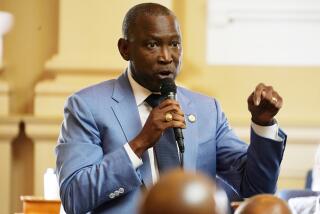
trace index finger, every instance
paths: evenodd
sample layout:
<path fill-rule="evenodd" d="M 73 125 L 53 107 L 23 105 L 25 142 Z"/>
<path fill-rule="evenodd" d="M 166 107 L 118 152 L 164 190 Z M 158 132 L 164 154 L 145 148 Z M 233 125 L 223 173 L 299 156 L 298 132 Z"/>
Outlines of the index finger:
<path fill-rule="evenodd" d="M 160 103 L 158 107 L 161 109 L 162 109 L 170 105 L 175 105 L 179 107 L 180 109 L 180 107 L 179 103 L 175 100 L 171 99 L 166 99 Z"/>
<path fill-rule="evenodd" d="M 265 84 L 261 83 L 259 83 L 256 87 L 253 93 L 253 101 L 256 106 L 258 106 L 259 105 L 261 101 L 261 97 L 262 97 L 263 95 L 264 97 L 266 92 L 264 90 L 266 86 Z"/>

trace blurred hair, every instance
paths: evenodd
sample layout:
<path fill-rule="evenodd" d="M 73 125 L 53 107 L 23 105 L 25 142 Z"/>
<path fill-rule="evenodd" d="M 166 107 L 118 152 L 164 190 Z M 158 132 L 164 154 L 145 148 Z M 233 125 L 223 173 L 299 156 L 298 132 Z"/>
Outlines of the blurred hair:
<path fill-rule="evenodd" d="M 256 213 L 263 214 L 290 214 L 292 213 L 287 203 L 281 199 L 273 195 L 269 194 L 259 194 L 247 199 L 236 209 L 235 214 L 258 214 Z"/>
<path fill-rule="evenodd" d="M 173 213 L 196 214 L 227 214 L 229 209 L 229 203 L 226 194 L 222 189 L 215 185 L 214 181 L 210 178 L 200 173 L 188 172 L 181 170 L 174 170 L 162 176 L 158 182 L 147 192 L 142 199 L 140 207 L 140 214 L 154 214 Z"/>

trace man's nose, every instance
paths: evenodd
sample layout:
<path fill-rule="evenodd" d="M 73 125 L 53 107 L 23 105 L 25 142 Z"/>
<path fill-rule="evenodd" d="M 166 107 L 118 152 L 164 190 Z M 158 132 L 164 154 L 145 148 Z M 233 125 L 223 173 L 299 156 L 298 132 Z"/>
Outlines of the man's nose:
<path fill-rule="evenodd" d="M 172 56 L 172 54 L 169 48 L 167 47 L 162 47 L 158 58 L 159 63 L 164 64 L 169 64 L 173 61 Z"/>

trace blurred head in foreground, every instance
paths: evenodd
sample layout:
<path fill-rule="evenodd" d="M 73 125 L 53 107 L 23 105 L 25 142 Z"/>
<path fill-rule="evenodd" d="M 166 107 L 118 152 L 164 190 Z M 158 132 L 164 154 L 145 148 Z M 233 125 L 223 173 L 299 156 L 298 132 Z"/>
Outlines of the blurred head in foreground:
<path fill-rule="evenodd" d="M 279 198 L 275 196 L 268 194 L 261 194 L 252 197 L 248 199 L 244 202 L 236 209 L 235 214 L 290 214 L 292 213 L 286 202 Z"/>
<path fill-rule="evenodd" d="M 216 187 L 216 186 L 212 180 L 203 175 L 191 172 L 187 172 L 180 170 L 174 170 L 161 177 L 158 183 L 149 190 L 143 197 L 140 209 L 140 214 L 154 214 L 173 213 L 177 214 L 181 213 L 186 214 L 224 214 L 228 213 L 228 202 L 227 197 L 224 191 Z"/>

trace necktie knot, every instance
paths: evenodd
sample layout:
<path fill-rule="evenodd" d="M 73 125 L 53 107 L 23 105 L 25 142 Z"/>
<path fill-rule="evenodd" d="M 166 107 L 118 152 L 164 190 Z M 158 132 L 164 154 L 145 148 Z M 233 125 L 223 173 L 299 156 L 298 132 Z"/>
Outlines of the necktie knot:
<path fill-rule="evenodd" d="M 145 100 L 146 104 L 147 103 L 153 108 L 157 106 L 163 101 L 165 97 L 163 95 L 157 94 L 152 94 L 148 96 Z"/>

